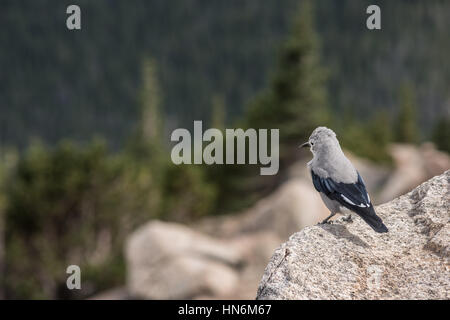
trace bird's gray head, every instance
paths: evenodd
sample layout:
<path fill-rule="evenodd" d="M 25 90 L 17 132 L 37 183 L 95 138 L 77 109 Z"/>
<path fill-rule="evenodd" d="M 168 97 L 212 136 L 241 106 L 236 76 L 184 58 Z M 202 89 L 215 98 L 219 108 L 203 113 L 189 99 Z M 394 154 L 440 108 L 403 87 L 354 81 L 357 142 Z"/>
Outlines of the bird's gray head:
<path fill-rule="evenodd" d="M 323 152 L 330 151 L 333 149 L 338 148 L 340 149 L 339 143 L 334 132 L 330 129 L 325 127 L 317 127 L 312 133 L 308 141 L 301 145 L 300 147 L 310 147 L 311 152 L 315 155 L 319 154 Z"/>

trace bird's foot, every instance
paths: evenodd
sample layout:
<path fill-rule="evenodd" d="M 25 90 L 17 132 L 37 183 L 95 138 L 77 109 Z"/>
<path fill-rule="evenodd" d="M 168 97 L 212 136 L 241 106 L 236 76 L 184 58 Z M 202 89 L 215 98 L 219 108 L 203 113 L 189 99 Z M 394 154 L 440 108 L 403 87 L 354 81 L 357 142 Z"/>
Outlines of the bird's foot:
<path fill-rule="evenodd" d="M 333 217 L 336 213 L 331 213 L 330 215 L 321 222 L 320 221 L 319 225 L 326 224 L 331 224 L 331 221 L 328 220 Z"/>
<path fill-rule="evenodd" d="M 353 222 L 352 217 L 352 215 L 350 214 L 342 218 L 342 220 L 349 223 Z"/>

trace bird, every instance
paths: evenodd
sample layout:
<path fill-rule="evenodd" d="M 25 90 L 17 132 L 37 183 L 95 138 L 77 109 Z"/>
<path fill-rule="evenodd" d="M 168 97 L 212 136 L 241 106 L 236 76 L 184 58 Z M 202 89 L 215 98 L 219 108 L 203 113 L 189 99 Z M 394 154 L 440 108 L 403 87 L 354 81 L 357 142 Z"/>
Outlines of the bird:
<path fill-rule="evenodd" d="M 330 215 L 320 223 L 324 224 L 337 213 L 342 213 L 347 209 L 355 213 L 365 221 L 375 232 L 382 233 L 389 232 L 387 228 L 380 217 L 376 213 L 362 178 L 351 162 L 344 154 L 334 131 L 326 127 L 317 127 L 312 133 L 307 142 L 300 145 L 300 147 L 309 147 L 313 155 L 313 159 L 306 164 L 311 174 L 313 184 L 315 188 L 319 193 L 326 207 L 330 210 Z"/>

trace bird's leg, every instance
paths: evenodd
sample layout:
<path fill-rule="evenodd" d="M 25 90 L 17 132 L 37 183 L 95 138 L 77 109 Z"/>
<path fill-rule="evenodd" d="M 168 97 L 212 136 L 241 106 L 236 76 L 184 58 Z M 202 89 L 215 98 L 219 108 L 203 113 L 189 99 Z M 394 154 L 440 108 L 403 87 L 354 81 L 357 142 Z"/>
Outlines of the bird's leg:
<path fill-rule="evenodd" d="M 333 214 L 333 211 L 330 215 L 321 222 L 319 223 L 322 224 L 326 224 L 330 218 L 334 216 L 336 213 L 335 211 Z"/>

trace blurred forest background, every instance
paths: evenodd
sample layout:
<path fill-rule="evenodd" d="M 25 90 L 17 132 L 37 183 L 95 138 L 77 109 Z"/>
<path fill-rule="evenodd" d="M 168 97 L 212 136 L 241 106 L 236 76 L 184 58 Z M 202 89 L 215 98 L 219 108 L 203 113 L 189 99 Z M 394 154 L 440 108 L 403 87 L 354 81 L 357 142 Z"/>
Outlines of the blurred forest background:
<path fill-rule="evenodd" d="M 328 125 L 336 131 L 344 147 L 359 156 L 387 165 L 391 162 L 385 147 L 392 142 L 419 143 L 432 140 L 440 150 L 450 152 L 450 37 L 450 1 L 376 1 L 382 9 L 382 31 L 369 31 L 366 27 L 366 7 L 374 1 L 326 0 L 310 2 L 295 0 L 271 1 L 154 1 L 134 0 L 58 1 L 54 0 L 22 1 L 3 0 L 0 6 L 0 189 L 0 235 L 0 296 L 7 298 L 81 298 L 123 283 L 125 275 L 123 245 L 127 235 L 143 222 L 154 218 L 189 223 L 201 217 L 237 211 L 247 207 L 272 190 L 283 180 L 284 170 L 299 157 L 296 147 L 319 125 Z M 175 166 L 170 161 L 170 132 L 177 127 L 191 128 L 194 120 L 203 120 L 205 127 L 280 128 L 280 173 L 274 177 L 258 176 L 258 166 Z M 74 261 L 81 266 L 86 287 L 81 293 L 67 291 L 65 268 Z M 82 12 L 82 31 L 69 31 L 66 27 L 66 7 L 78 3 Z"/>

